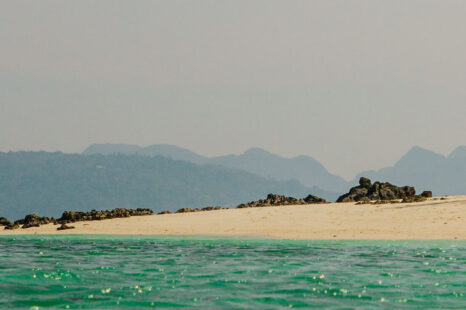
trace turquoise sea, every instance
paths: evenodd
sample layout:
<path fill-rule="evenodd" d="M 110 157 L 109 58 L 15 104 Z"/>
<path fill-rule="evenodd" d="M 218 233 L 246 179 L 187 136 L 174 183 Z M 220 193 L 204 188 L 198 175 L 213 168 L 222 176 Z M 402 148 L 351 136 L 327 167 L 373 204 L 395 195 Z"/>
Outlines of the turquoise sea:
<path fill-rule="evenodd" d="M 466 241 L 295 241 L 238 239 L 118 236 L 3 236 L 0 240 L 0 309 L 98 309 L 155 308 L 250 309 L 311 308 L 344 309 L 358 308 L 414 309 L 435 308 L 466 309 Z"/>

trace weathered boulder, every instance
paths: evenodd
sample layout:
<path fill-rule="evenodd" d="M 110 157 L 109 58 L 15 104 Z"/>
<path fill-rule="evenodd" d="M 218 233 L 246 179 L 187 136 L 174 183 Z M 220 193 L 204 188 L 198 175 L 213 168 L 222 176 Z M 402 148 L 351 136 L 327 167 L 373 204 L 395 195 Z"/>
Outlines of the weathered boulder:
<path fill-rule="evenodd" d="M 363 177 L 361 177 L 359 181 L 360 187 L 367 188 L 365 189 L 370 189 L 372 186 L 371 180 L 367 178 Z"/>
<path fill-rule="evenodd" d="M 0 226 L 8 226 L 12 224 L 12 222 L 8 220 L 8 219 L 4 217 L 0 217 Z"/>
<path fill-rule="evenodd" d="M 337 202 L 348 202 L 365 200 L 389 201 L 397 199 L 410 199 L 415 197 L 415 191 L 414 187 L 408 186 L 399 187 L 391 184 L 387 182 L 375 182 L 373 185 L 370 180 L 366 178 L 361 177 L 359 181 L 360 186 L 352 187 L 348 193 L 341 196 L 337 200 Z"/>
<path fill-rule="evenodd" d="M 38 227 L 41 225 L 49 224 L 54 222 L 54 218 L 45 217 L 41 217 L 35 214 L 28 214 L 30 215 L 26 215 L 24 219 L 18 220 L 13 223 L 17 225 L 22 225 L 22 228 Z"/>
<path fill-rule="evenodd" d="M 303 199 L 303 201 L 307 204 L 320 203 L 324 203 L 328 202 L 324 199 L 313 195 L 308 195 L 308 196 Z"/>
<path fill-rule="evenodd" d="M 6 225 L 4 229 L 7 230 L 12 230 L 20 228 L 20 225 L 10 222 L 10 224 Z"/>
<path fill-rule="evenodd" d="M 432 191 L 424 191 L 419 195 L 422 197 L 428 198 L 432 198 Z"/>

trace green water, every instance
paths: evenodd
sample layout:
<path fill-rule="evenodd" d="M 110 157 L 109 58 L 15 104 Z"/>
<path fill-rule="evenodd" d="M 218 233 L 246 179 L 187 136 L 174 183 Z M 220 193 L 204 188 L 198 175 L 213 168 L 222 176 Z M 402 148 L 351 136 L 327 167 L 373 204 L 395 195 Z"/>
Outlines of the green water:
<path fill-rule="evenodd" d="M 161 308 L 194 307 L 204 309 L 236 309 L 253 308 L 258 309 L 303 308 L 384 308 L 389 309 L 410 308 L 435 308 L 466 309 L 466 241 L 412 241 L 408 242 L 330 241 L 295 241 L 191 238 L 92 236 L 17 236 L 13 237 L 0 237 L 0 309 L 35 309 L 54 308 L 58 309 L 141 308 Z"/>

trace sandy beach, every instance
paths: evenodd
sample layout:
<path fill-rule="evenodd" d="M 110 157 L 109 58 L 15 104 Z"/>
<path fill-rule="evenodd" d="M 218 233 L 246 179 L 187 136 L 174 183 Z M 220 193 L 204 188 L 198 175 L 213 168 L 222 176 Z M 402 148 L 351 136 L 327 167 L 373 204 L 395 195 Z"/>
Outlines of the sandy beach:
<path fill-rule="evenodd" d="M 222 210 L 202 212 L 144 216 L 74 223 L 75 229 L 63 231 L 56 231 L 57 226 L 50 224 L 35 228 L 0 231 L 0 235 L 41 234 L 116 234 L 139 235 L 183 235 L 260 237 L 284 239 L 360 239 L 400 240 L 417 239 L 449 239 L 466 240 L 466 196 L 452 196 L 445 200 L 434 199 L 423 202 L 406 204 L 360 205 L 353 203 L 334 203 L 322 204 Z"/>

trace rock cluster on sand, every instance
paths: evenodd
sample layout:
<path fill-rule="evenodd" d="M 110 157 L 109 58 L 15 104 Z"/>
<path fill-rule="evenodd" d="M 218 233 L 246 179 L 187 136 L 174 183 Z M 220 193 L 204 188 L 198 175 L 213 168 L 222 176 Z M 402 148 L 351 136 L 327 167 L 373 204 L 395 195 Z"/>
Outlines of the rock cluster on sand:
<path fill-rule="evenodd" d="M 356 201 L 361 202 L 366 202 L 375 201 L 379 203 L 388 202 L 386 203 L 395 202 L 400 199 L 404 202 L 412 202 L 421 201 L 433 196 L 431 191 L 425 191 L 420 195 L 416 195 L 415 188 L 410 186 L 399 187 L 386 182 L 376 182 L 372 184 L 371 180 L 362 176 L 359 181 L 359 186 L 352 187 L 348 193 L 341 196 L 337 199 L 337 202 L 352 202 Z"/>
<path fill-rule="evenodd" d="M 245 204 L 241 204 L 236 207 L 239 208 L 263 207 L 272 206 L 295 205 L 313 204 L 316 203 L 326 203 L 326 200 L 316 196 L 310 195 L 303 199 L 299 199 L 292 197 L 288 197 L 280 195 L 272 194 L 268 194 L 267 198 L 262 200 L 252 201 Z"/>
<path fill-rule="evenodd" d="M 59 223 L 71 223 L 81 221 L 89 221 L 109 219 L 116 218 L 123 218 L 133 216 L 151 215 L 154 214 L 153 210 L 140 208 L 134 209 L 117 208 L 112 210 L 102 210 L 104 211 L 97 210 L 93 210 L 89 212 L 85 212 L 67 211 L 63 212 L 62 216 L 56 221 Z"/>
<path fill-rule="evenodd" d="M 16 229 L 20 227 L 22 228 L 39 227 L 39 226 L 51 223 L 58 224 L 63 224 L 57 230 L 71 229 L 75 227 L 64 225 L 68 223 L 83 221 L 102 220 L 107 219 L 128 217 L 132 216 L 151 215 L 154 213 L 152 209 L 141 209 L 143 208 L 133 209 L 118 208 L 111 210 L 99 211 L 93 210 L 89 212 L 64 211 L 60 219 L 55 220 L 54 218 L 43 217 L 33 214 L 26 215 L 24 219 L 17 220 L 13 223 L 4 218 L 0 218 L 0 225 L 4 225 L 6 229 Z"/>
<path fill-rule="evenodd" d="M 209 206 L 201 209 L 199 208 L 182 208 L 176 211 L 175 213 L 185 213 L 194 212 L 211 211 L 216 210 L 227 209 L 220 206 Z M 166 214 L 167 212 L 170 213 L 169 211 L 163 211 L 158 214 Z"/>
<path fill-rule="evenodd" d="M 39 227 L 40 225 L 47 224 L 55 222 L 54 218 L 45 217 L 41 217 L 35 214 L 28 214 L 30 215 L 26 215 L 24 219 L 22 219 L 18 220 L 13 223 L 10 221 L 6 220 L 6 219 L 2 221 L 4 223 L 5 229 L 16 229 L 20 227 L 22 228 Z"/>
<path fill-rule="evenodd" d="M 13 223 L 6 218 L 4 217 L 0 217 L 0 226 L 6 226 L 13 225 Z"/>
<path fill-rule="evenodd" d="M 316 196 L 310 195 L 302 199 L 300 199 L 273 194 L 269 194 L 266 199 L 262 200 L 254 201 L 244 204 L 238 205 L 237 208 L 264 207 L 269 206 L 296 205 L 300 205 L 318 203 L 326 203 L 326 200 Z M 217 210 L 226 209 L 226 208 L 218 206 L 209 206 L 201 209 L 199 208 L 181 208 L 174 213 L 184 213 L 197 212 Z M 173 213 L 169 211 L 163 211 L 158 213 L 160 215 Z"/>

